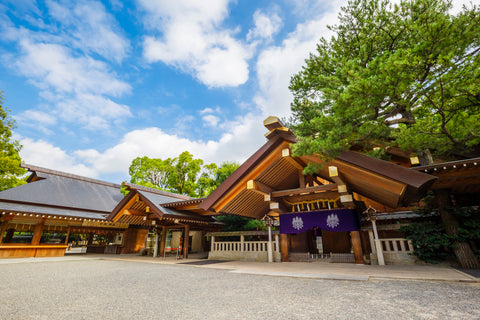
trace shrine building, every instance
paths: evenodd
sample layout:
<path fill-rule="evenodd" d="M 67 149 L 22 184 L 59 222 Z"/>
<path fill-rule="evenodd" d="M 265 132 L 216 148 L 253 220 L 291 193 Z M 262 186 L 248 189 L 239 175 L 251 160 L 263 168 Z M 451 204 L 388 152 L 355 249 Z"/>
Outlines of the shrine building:
<path fill-rule="evenodd" d="M 291 147 L 297 140 L 293 133 L 275 117 L 269 117 L 263 122 L 267 130 L 266 142 L 214 191 L 206 198 L 198 199 L 123 182 L 124 196 L 120 191 L 122 185 L 114 184 L 29 165 L 21 165 L 32 172 L 27 184 L 0 192 L 0 257 L 60 256 L 74 252 L 92 252 L 117 254 L 140 253 L 161 256 L 176 250 L 186 259 L 190 252 L 204 252 L 212 259 L 231 259 L 265 261 L 301 261 L 310 257 L 327 256 L 340 262 L 369 263 L 400 263 L 411 259 L 412 246 L 398 230 L 399 226 L 423 218 L 411 211 L 411 206 L 430 190 L 456 186 L 452 191 L 460 197 L 472 191 L 480 192 L 478 159 L 467 160 L 421 167 L 409 168 L 409 157 L 398 150 L 391 149 L 392 161 L 388 162 L 351 151 L 342 152 L 337 158 L 327 161 L 317 155 L 296 157 L 292 154 Z M 221 224 L 214 218 L 218 215 L 235 215 L 267 221 L 269 225 L 279 226 L 274 231 L 220 232 Z M 307 164 L 315 164 L 318 169 L 312 174 L 303 174 Z M 454 183 L 469 180 L 470 190 L 459 190 L 463 184 Z"/>

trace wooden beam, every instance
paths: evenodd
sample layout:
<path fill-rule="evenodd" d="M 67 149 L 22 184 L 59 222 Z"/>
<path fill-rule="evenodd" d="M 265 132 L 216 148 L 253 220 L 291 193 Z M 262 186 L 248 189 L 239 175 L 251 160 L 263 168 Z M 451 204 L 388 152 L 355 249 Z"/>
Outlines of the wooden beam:
<path fill-rule="evenodd" d="M 264 126 L 269 130 L 273 130 L 279 128 L 283 128 L 284 126 L 278 118 L 279 117 L 273 116 L 268 116 L 263 122 Z"/>
<path fill-rule="evenodd" d="M 304 188 L 290 189 L 278 191 L 275 191 L 271 193 L 271 197 L 275 198 L 279 198 L 287 196 L 305 194 L 320 192 L 325 191 L 330 191 L 335 190 L 339 187 L 338 186 L 337 184 L 331 184 L 327 185 L 324 185 L 309 187 Z"/>
<path fill-rule="evenodd" d="M 267 185 L 258 181 L 253 180 L 249 180 L 247 183 L 247 188 L 248 190 L 252 190 L 262 194 L 265 195 L 272 193 L 274 191 L 276 191 L 274 189 Z"/>
<path fill-rule="evenodd" d="M 347 187 L 343 180 L 340 178 L 338 168 L 335 166 L 329 166 L 328 169 L 329 175 L 332 180 L 338 185 L 338 191 L 340 195 L 340 201 L 345 207 L 350 208 L 354 208 L 353 196 L 348 192 Z"/>
<path fill-rule="evenodd" d="M 125 209 L 124 211 L 124 215 L 128 215 L 141 216 L 147 216 L 148 214 L 149 213 L 137 210 L 129 209 Z"/>

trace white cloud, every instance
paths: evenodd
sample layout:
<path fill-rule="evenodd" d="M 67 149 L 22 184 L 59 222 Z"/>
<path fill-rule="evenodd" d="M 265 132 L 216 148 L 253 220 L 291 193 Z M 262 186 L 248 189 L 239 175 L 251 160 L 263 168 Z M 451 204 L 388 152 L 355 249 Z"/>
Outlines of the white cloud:
<path fill-rule="evenodd" d="M 200 81 L 210 87 L 218 87 L 237 86 L 247 82 L 249 75 L 248 65 L 247 61 L 252 55 L 248 47 L 233 37 L 236 30 L 222 29 L 221 24 L 228 14 L 228 0 L 220 0 L 204 2 L 195 0 L 185 1 L 163 1 L 139 0 L 147 15 L 146 21 L 150 21 L 152 28 L 162 34 L 158 36 L 146 36 L 144 42 L 144 57 L 149 63 L 160 61 L 179 68 L 185 72 L 190 73 Z"/>
<path fill-rule="evenodd" d="M 66 2 L 60 3 L 52 1 L 47 1 L 47 5 L 51 16 L 62 24 L 62 31 L 66 33 L 69 37 L 63 37 L 73 46 L 87 52 L 94 52 L 101 55 L 105 58 L 119 62 L 125 58 L 129 49 L 129 41 L 122 36 L 118 24 L 112 16 L 106 12 L 105 7 L 100 2 L 92 1 L 84 1 Z"/>
<path fill-rule="evenodd" d="M 39 129 L 46 133 L 50 132 L 47 126 L 55 124 L 55 118 L 72 123 L 79 124 L 91 130 L 100 129 L 109 130 L 114 123 L 132 115 L 128 106 L 116 103 L 106 96 L 117 97 L 130 92 L 131 88 L 129 84 L 116 78 L 116 76 L 105 63 L 86 56 L 77 56 L 69 49 L 61 45 L 50 43 L 35 43 L 25 35 L 19 42 L 21 50 L 19 56 L 9 58 L 12 66 L 25 76 L 35 85 L 42 90 L 39 95 L 48 102 L 49 110 L 47 119 L 43 110 L 41 115 L 38 110 L 29 110 L 19 115 L 19 119 L 31 119 L 33 125 L 37 124 Z"/>
<path fill-rule="evenodd" d="M 282 21 L 279 16 L 275 13 L 271 14 L 270 16 L 266 14 L 259 10 L 254 13 L 254 19 L 255 27 L 248 32 L 247 37 L 247 41 L 251 41 L 255 39 L 262 39 L 271 40 L 273 35 L 277 33 L 280 29 L 282 25 Z"/>
<path fill-rule="evenodd" d="M 215 111 L 211 108 L 206 108 L 202 110 L 199 112 L 199 113 L 203 115 L 204 114 L 214 113 L 213 112 Z"/>
<path fill-rule="evenodd" d="M 47 135 L 51 135 L 55 132 L 47 128 L 57 123 L 57 119 L 52 115 L 42 111 L 34 110 L 29 110 L 21 113 L 15 116 L 15 119 L 19 125 L 26 127 L 33 127 L 39 130 L 43 133 Z"/>
<path fill-rule="evenodd" d="M 35 140 L 28 138 L 19 139 L 23 147 L 21 150 L 20 155 L 25 163 L 52 169 L 80 175 L 95 178 L 100 174 L 93 169 L 81 163 L 73 156 L 69 155 L 63 150 L 49 143 L 42 140 Z"/>
<path fill-rule="evenodd" d="M 69 153 L 43 140 L 35 140 L 28 138 L 17 138 L 23 146 L 20 154 L 25 163 L 39 166 L 119 183 L 123 180 L 128 180 L 128 169 L 133 159 L 139 156 L 145 156 L 165 159 L 178 156 L 182 152 L 187 150 L 197 158 L 203 159 L 207 163 L 215 162 L 219 164 L 224 161 L 236 161 L 241 163 L 253 154 L 265 141 L 263 136 L 265 129 L 262 125 L 263 117 L 256 115 L 249 114 L 242 118 L 237 119 L 228 125 L 230 129 L 217 141 L 196 141 L 187 139 L 174 135 L 168 134 L 158 128 L 148 128 L 132 131 L 124 135 L 117 145 L 102 152 L 94 149 L 78 150 Z"/>
<path fill-rule="evenodd" d="M 205 123 L 204 126 L 217 127 L 218 123 L 220 122 L 220 118 L 214 115 L 210 114 L 202 117 L 202 119 L 204 122 Z"/>
<path fill-rule="evenodd" d="M 71 93 L 78 92 L 82 93 L 86 92 L 98 94 L 105 94 L 115 96 L 119 96 L 130 91 L 130 85 L 122 81 L 116 79 L 115 74 L 109 70 L 108 66 L 104 63 L 86 56 L 75 56 L 73 52 L 67 48 L 58 44 L 46 43 L 34 43 L 27 38 L 23 38 L 19 43 L 21 48 L 20 56 L 16 57 L 14 64 L 22 74 L 30 78 L 39 88 L 46 89 L 53 89 L 58 92 L 66 92 Z"/>
<path fill-rule="evenodd" d="M 316 45 L 321 37 L 329 38 L 332 34 L 326 25 L 332 25 L 336 23 L 341 2 L 335 2 L 329 9 L 316 19 L 297 25 L 296 30 L 287 36 L 280 46 L 272 46 L 267 48 L 260 53 L 256 65 L 258 81 L 260 87 L 254 99 L 256 103 L 261 109 L 264 115 L 272 115 L 280 117 L 288 117 L 290 114 L 290 104 L 294 99 L 288 88 L 290 79 L 294 74 L 300 71 L 303 64 L 309 53 L 314 52 Z"/>

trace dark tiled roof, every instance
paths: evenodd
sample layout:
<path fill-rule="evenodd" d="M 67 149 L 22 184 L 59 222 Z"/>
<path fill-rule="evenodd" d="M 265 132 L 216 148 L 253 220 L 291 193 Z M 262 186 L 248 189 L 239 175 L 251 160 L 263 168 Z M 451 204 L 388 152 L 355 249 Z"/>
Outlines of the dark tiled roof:
<path fill-rule="evenodd" d="M 24 212 L 38 211 L 40 213 L 74 216 L 90 217 L 109 214 L 123 197 L 120 191 L 120 185 L 110 183 L 37 167 L 30 166 L 26 166 L 29 170 L 33 171 L 38 179 L 33 182 L 0 192 L 0 201 L 5 208 L 0 207 L 0 210 L 8 210 Z"/>

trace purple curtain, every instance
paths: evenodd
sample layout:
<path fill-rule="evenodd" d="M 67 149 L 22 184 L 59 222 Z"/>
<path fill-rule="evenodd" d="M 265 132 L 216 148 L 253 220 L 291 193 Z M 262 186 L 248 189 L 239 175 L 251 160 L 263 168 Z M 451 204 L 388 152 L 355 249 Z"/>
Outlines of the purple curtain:
<path fill-rule="evenodd" d="M 317 227 L 323 230 L 332 231 L 356 231 L 360 229 L 360 220 L 358 214 L 353 209 L 339 209 L 335 210 L 329 210 L 294 213 L 282 214 L 279 216 L 280 220 L 280 234 L 294 234 L 304 232 L 314 227 Z"/>

